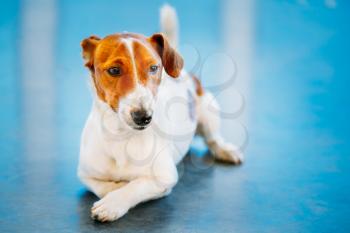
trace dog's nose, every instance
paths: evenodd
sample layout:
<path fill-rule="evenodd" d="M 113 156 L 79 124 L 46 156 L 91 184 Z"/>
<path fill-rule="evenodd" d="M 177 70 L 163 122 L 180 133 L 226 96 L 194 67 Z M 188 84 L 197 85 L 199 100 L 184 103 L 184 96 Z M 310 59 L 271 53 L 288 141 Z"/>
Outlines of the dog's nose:
<path fill-rule="evenodd" d="M 131 112 L 131 114 L 132 118 L 136 125 L 137 124 L 139 126 L 144 126 L 148 125 L 151 121 L 152 119 L 152 115 L 150 115 L 144 110 L 138 110 Z"/>

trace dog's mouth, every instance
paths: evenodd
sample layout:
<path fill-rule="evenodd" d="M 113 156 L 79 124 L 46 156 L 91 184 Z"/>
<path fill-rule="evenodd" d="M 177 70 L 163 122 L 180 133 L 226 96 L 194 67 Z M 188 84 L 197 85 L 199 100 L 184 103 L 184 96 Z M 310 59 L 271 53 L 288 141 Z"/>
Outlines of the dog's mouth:
<path fill-rule="evenodd" d="M 145 129 L 148 127 L 146 126 L 133 126 L 132 128 L 136 130 L 140 130 L 140 131 Z"/>
<path fill-rule="evenodd" d="M 127 121 L 125 122 L 129 129 L 138 131 L 142 131 L 148 128 L 151 124 L 150 122 L 150 124 L 139 126 L 141 125 L 134 124 L 134 122 Z"/>

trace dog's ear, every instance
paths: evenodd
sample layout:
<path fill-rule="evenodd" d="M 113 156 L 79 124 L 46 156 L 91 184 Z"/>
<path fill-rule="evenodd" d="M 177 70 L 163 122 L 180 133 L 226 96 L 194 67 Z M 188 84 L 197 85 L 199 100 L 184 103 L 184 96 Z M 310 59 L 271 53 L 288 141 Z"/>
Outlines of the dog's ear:
<path fill-rule="evenodd" d="M 92 73 L 94 70 L 94 63 L 93 65 L 94 53 L 96 48 L 100 40 L 100 38 L 96 36 L 91 36 L 88 38 L 84 39 L 81 43 L 82 51 L 82 55 L 85 62 L 85 66 L 89 68 Z"/>
<path fill-rule="evenodd" d="M 184 64 L 184 62 L 181 56 L 177 53 L 175 49 L 171 47 L 168 41 L 163 34 L 159 33 L 152 35 L 149 39 L 149 40 L 153 47 L 158 53 L 161 58 L 164 68 L 168 75 L 175 78 L 179 76 Z"/>

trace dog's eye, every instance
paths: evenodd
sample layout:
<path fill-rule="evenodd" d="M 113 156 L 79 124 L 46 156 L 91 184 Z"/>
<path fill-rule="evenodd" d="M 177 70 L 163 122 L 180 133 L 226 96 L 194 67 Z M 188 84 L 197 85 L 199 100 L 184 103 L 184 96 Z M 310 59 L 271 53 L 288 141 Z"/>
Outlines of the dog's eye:
<path fill-rule="evenodd" d="M 150 68 L 150 72 L 151 74 L 155 74 L 158 70 L 158 66 L 156 65 L 151 65 Z"/>
<path fill-rule="evenodd" d="M 109 68 L 107 71 L 109 74 L 110 75 L 114 77 L 119 76 L 122 74 L 122 71 L 120 67 L 111 67 L 113 68 Z"/>

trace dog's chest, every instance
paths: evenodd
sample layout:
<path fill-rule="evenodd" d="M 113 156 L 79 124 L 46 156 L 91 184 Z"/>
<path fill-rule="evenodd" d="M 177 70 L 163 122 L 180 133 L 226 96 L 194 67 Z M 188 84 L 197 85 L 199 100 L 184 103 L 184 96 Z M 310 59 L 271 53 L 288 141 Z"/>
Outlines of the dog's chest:
<path fill-rule="evenodd" d="M 144 175 L 151 172 L 152 163 L 157 155 L 159 154 L 161 148 L 165 146 L 161 139 L 157 138 L 157 137 L 152 129 L 147 129 L 146 131 L 130 135 L 126 138 L 122 140 L 115 142 L 109 143 L 108 147 L 112 155 L 114 162 L 113 168 L 109 170 L 111 176 L 116 179 L 127 179 L 127 180 L 135 178 L 140 175 Z"/>

